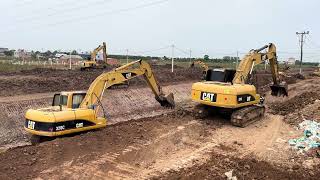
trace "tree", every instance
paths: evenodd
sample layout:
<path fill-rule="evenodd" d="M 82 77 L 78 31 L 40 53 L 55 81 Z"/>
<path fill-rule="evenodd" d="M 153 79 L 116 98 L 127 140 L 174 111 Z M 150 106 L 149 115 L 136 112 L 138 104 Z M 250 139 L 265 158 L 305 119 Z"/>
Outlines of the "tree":
<path fill-rule="evenodd" d="M 31 54 L 31 58 L 33 59 L 37 59 L 37 55 L 32 49 Z"/>
<path fill-rule="evenodd" d="M 15 50 L 12 50 L 8 51 L 4 51 L 4 53 L 7 57 L 8 56 L 12 57 L 14 54 Z"/>
<path fill-rule="evenodd" d="M 49 50 L 45 52 L 44 54 L 45 55 L 43 56 L 50 57 L 52 56 L 52 52 Z"/>
<path fill-rule="evenodd" d="M 210 55 L 204 55 L 204 60 L 207 61 L 210 59 L 209 56 Z"/>
<path fill-rule="evenodd" d="M 74 50 L 70 53 L 73 55 L 78 55 L 77 51 L 75 50 Z"/>
<path fill-rule="evenodd" d="M 229 56 L 225 56 L 224 55 L 223 60 L 230 61 L 231 59 L 231 57 Z"/>

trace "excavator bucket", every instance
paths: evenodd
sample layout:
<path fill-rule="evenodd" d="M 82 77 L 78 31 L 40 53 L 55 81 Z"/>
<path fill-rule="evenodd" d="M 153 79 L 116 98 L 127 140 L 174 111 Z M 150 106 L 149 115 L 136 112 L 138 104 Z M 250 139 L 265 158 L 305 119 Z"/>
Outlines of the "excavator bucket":
<path fill-rule="evenodd" d="M 162 105 L 160 106 L 162 106 L 170 108 L 174 108 L 175 106 L 174 96 L 173 93 L 171 93 L 167 96 L 158 96 L 160 97 L 155 99 Z"/>
<path fill-rule="evenodd" d="M 281 83 L 283 84 L 277 85 L 275 84 L 270 86 L 271 90 L 271 95 L 274 96 L 288 96 L 288 85 L 285 83 Z"/>

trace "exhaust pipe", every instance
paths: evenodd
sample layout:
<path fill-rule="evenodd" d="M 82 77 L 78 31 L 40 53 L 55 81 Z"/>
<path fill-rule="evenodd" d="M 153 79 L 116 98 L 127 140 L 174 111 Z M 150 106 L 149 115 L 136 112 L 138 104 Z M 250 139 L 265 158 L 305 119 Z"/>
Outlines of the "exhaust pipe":
<path fill-rule="evenodd" d="M 271 95 L 274 96 L 288 96 L 288 85 L 284 82 L 279 84 L 274 84 L 270 86 L 271 90 Z"/>

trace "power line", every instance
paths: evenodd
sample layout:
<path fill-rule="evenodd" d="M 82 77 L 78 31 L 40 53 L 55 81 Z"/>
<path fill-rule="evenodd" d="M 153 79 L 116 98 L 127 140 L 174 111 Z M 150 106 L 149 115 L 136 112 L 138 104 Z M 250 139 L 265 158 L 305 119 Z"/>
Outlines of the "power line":
<path fill-rule="evenodd" d="M 41 15 L 34 15 L 30 17 L 26 17 L 18 19 L 15 20 L 16 23 L 23 22 L 29 23 L 32 22 L 43 19 L 43 18 L 52 17 L 52 16 L 68 14 L 74 11 L 78 11 L 78 10 L 94 6 L 100 6 L 103 4 L 111 2 L 113 0 L 101 0 L 93 2 L 91 1 L 88 3 L 84 4 L 74 7 L 65 8 L 61 8 L 58 10 L 55 9 L 50 7 L 45 9 L 48 10 L 52 10 L 53 12 L 46 15 L 45 16 Z M 65 7 L 70 4 L 73 4 L 78 1 L 72 1 L 68 3 L 61 3 L 55 6 L 59 7 L 63 5 L 63 7 Z M 37 13 L 37 10 L 33 11 L 33 15 Z M 42 9 L 37 9 L 40 10 L 44 10 Z M 38 11 L 38 12 L 42 12 L 40 11 Z"/>
<path fill-rule="evenodd" d="M 166 46 L 159 48 L 145 51 L 135 52 L 136 55 L 148 53 L 154 52 L 166 49 L 170 48 L 172 46 Z M 129 51 L 132 52 L 132 50 Z"/>
<path fill-rule="evenodd" d="M 73 23 L 77 22 L 78 23 L 82 21 L 90 19 L 94 19 L 103 15 L 110 14 L 122 13 L 139 9 L 157 5 L 160 4 L 170 1 L 171 0 L 157 0 L 159 1 L 155 1 L 142 4 L 132 7 L 125 8 L 108 11 L 106 11 L 92 15 L 80 17 L 72 18 L 63 21 L 47 24 L 46 23 L 46 27 L 47 27 L 65 24 L 68 23 Z M 41 28 L 44 27 L 43 25 L 39 24 L 38 26 L 34 26 L 34 28 L 39 27 Z M 11 31 L 12 31 L 12 29 L 4 32 L 1 33 L 5 33 Z"/>
<path fill-rule="evenodd" d="M 186 51 L 181 49 L 176 46 L 174 46 L 175 48 L 176 49 L 184 54 L 189 55 L 190 52 Z"/>

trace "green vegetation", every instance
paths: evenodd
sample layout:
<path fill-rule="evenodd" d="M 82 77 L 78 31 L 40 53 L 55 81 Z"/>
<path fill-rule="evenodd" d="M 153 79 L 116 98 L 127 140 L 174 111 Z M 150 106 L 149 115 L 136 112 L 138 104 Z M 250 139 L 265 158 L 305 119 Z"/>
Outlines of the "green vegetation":
<path fill-rule="evenodd" d="M 12 72 L 24 70 L 28 70 L 36 68 L 38 66 L 32 65 L 26 65 L 28 64 L 22 65 L 9 63 L 4 61 L 0 61 L 0 72 Z"/>

